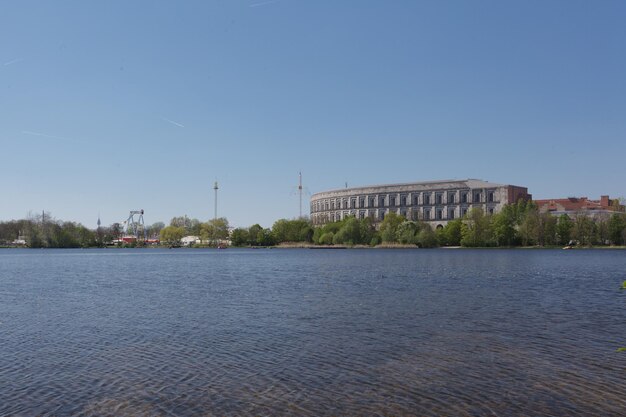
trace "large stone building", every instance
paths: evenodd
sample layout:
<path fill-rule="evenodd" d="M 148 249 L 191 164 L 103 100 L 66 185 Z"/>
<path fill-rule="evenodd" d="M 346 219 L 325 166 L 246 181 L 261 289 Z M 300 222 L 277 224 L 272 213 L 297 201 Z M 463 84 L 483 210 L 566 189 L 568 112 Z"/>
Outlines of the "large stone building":
<path fill-rule="evenodd" d="M 311 196 L 311 219 L 314 225 L 320 225 L 340 220 L 348 216 L 360 218 L 370 217 L 377 222 L 382 221 L 387 213 L 393 212 L 413 220 L 422 220 L 430 223 L 434 226 L 444 226 L 448 221 L 465 215 L 470 208 L 479 207 L 489 214 L 497 213 L 506 204 L 516 202 L 521 199 L 527 200 L 531 198 L 525 187 L 497 184 L 475 179 L 394 184 L 340 189 L 317 193 Z"/>

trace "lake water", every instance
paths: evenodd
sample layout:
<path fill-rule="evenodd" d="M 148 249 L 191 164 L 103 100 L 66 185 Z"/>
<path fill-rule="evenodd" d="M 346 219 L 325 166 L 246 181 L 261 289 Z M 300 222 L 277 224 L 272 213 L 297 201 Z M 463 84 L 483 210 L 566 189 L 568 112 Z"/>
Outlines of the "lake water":
<path fill-rule="evenodd" d="M 498 250 L 196 250 L 0 250 L 0 416 L 66 415 L 209 416 L 281 415 L 312 416 L 363 415 L 398 416 L 626 416 L 626 352 L 615 351 L 626 344 L 626 292 L 618 289 L 626 277 L 626 251 Z"/>

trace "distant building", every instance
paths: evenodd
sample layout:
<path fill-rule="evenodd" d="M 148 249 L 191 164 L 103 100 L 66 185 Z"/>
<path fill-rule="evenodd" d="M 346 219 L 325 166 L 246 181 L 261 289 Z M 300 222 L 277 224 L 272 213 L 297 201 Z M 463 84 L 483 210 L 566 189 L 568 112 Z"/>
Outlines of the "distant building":
<path fill-rule="evenodd" d="M 315 226 L 341 220 L 348 216 L 354 216 L 360 219 L 370 217 L 376 222 L 382 221 L 385 215 L 392 212 L 405 217 L 410 220 L 422 220 L 436 226 L 444 226 L 450 220 L 464 216 L 470 208 L 478 207 L 488 214 L 498 213 L 504 205 L 522 200 L 530 200 L 531 196 L 525 187 L 493 183 L 475 179 L 451 180 L 382 185 L 332 190 L 314 194 L 311 198 L 311 220 Z"/>
<path fill-rule="evenodd" d="M 608 195 L 602 195 L 599 200 L 591 200 L 586 197 L 572 197 L 557 199 L 549 199 L 533 200 L 537 205 L 540 212 L 547 212 L 557 216 L 565 214 L 571 217 L 578 213 L 583 213 L 590 216 L 595 217 L 602 214 L 611 214 L 624 211 L 624 206 L 620 204 L 618 199 L 610 199 Z"/>
<path fill-rule="evenodd" d="M 195 244 L 199 244 L 202 242 L 201 241 L 200 237 L 196 236 L 194 236 L 188 235 L 190 236 L 186 236 L 181 239 L 181 244 L 184 246 L 190 246 Z"/>

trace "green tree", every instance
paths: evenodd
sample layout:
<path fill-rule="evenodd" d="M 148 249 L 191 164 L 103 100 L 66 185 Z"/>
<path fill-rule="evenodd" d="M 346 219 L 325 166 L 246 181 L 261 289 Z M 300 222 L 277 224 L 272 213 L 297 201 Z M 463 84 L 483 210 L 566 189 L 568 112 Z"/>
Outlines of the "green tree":
<path fill-rule="evenodd" d="M 184 227 L 172 226 L 167 226 L 160 231 L 160 238 L 161 242 L 164 242 L 169 245 L 174 246 L 180 245 L 181 240 L 185 235 L 186 231 L 185 231 Z"/>
<path fill-rule="evenodd" d="M 470 210 L 464 220 L 461 231 L 461 245 L 469 247 L 481 247 L 489 245 L 491 238 L 491 216 L 486 216 L 482 209 L 475 207 Z"/>
<path fill-rule="evenodd" d="M 360 244 L 368 245 L 377 234 L 374 224 L 373 219 L 369 217 L 367 217 L 359 221 L 360 235 Z"/>
<path fill-rule="evenodd" d="M 183 227 L 186 234 L 191 235 L 200 236 L 202 232 L 202 224 L 199 220 L 194 218 L 190 218 L 186 216 L 181 216 L 175 217 L 170 220 L 170 226 Z"/>
<path fill-rule="evenodd" d="M 518 232 L 523 246 L 527 246 L 537 244 L 539 236 L 540 227 L 539 222 L 539 215 L 538 211 L 531 206 L 528 207 L 523 216 L 518 227 Z"/>
<path fill-rule="evenodd" d="M 340 229 L 334 234 L 333 239 L 333 244 L 345 244 L 352 245 L 361 243 L 361 228 L 358 220 L 354 217 L 348 217 L 343 221 Z"/>
<path fill-rule="evenodd" d="M 231 244 L 234 246 L 244 246 L 249 245 L 249 229 L 241 228 L 237 228 L 232 231 L 231 238 Z"/>
<path fill-rule="evenodd" d="M 419 232 L 417 238 L 417 243 L 420 248 L 432 248 L 437 246 L 437 237 L 435 233 L 430 226 L 426 225 L 426 227 L 423 227 Z"/>
<path fill-rule="evenodd" d="M 327 232 L 323 234 L 320 236 L 318 243 L 324 245 L 331 245 L 333 242 L 334 236 L 333 232 Z"/>
<path fill-rule="evenodd" d="M 608 233 L 609 239 L 613 245 L 620 245 L 624 244 L 624 232 L 626 228 L 626 220 L 624 214 L 618 213 L 614 213 L 610 218 L 608 222 Z"/>
<path fill-rule="evenodd" d="M 271 246 L 275 244 L 276 244 L 272 231 L 270 229 L 266 228 L 267 229 L 262 229 L 257 233 L 256 240 L 256 245 L 261 246 Z"/>
<path fill-rule="evenodd" d="M 573 223 L 567 214 L 562 214 L 558 219 L 556 227 L 558 242 L 561 245 L 567 245 L 572 238 L 571 232 L 572 234 Z"/>
<path fill-rule="evenodd" d="M 201 233 L 202 227 L 202 223 L 199 219 L 194 218 L 189 221 L 188 227 L 186 229 L 187 233 L 192 234 L 190 235 L 199 236 Z"/>
<path fill-rule="evenodd" d="M 436 238 L 439 246 L 450 246 L 448 243 L 448 234 L 445 226 L 440 228 L 437 228 L 435 231 Z"/>
<path fill-rule="evenodd" d="M 583 245 L 591 245 L 594 233 L 594 224 L 592 220 L 586 214 L 582 213 L 577 213 L 574 219 L 572 231 L 572 237 Z"/>
<path fill-rule="evenodd" d="M 313 239 L 314 231 L 309 221 L 305 219 L 295 219 L 293 220 L 281 219 L 276 221 L 272 227 L 272 231 L 275 241 L 279 243 L 284 242 L 311 242 Z"/>
<path fill-rule="evenodd" d="M 323 227 L 315 227 L 312 239 L 313 239 L 313 243 L 317 244 L 321 244 L 320 240 L 323 234 Z"/>
<path fill-rule="evenodd" d="M 602 213 L 593 218 L 594 228 L 594 235 L 592 239 L 593 243 L 603 245 L 610 243 L 609 228 L 609 223 L 610 219 L 606 213 Z"/>
<path fill-rule="evenodd" d="M 346 244 L 350 245 L 363 244 L 365 245 L 370 244 L 376 240 L 377 232 L 371 218 L 357 219 L 353 216 L 348 216 L 342 220 L 325 224 L 324 226 L 315 228 L 311 236 L 312 241 L 316 244 Z"/>
<path fill-rule="evenodd" d="M 539 231 L 540 229 L 539 241 L 538 243 L 542 246 L 549 245 L 549 246 L 557 244 L 557 218 L 546 212 L 539 215 Z"/>
<path fill-rule="evenodd" d="M 397 230 L 400 225 L 406 220 L 404 216 L 397 215 L 396 213 L 391 212 L 386 214 L 380 226 L 380 234 L 383 242 L 397 242 Z"/>
<path fill-rule="evenodd" d="M 513 205 L 505 205 L 501 211 L 493 216 L 493 233 L 497 246 L 512 246 L 515 244 L 517 237 L 516 225 L 518 217 L 516 207 Z"/>
<path fill-rule="evenodd" d="M 161 231 L 165 226 L 166 225 L 162 222 L 156 222 L 146 227 L 146 235 L 150 238 L 155 238 L 159 236 Z"/>
<path fill-rule="evenodd" d="M 185 229 L 186 230 L 189 228 L 191 219 L 190 219 L 185 215 L 186 216 L 181 216 L 173 217 L 170 221 L 170 226 L 181 227 Z"/>
<path fill-rule="evenodd" d="M 342 221 L 338 221 L 325 224 L 321 227 L 315 228 L 313 242 L 317 244 L 325 244 L 321 242 L 321 237 L 326 234 L 331 234 L 334 236 L 340 230 L 344 223 L 345 219 Z M 317 235 L 317 240 L 315 239 Z"/>
<path fill-rule="evenodd" d="M 448 224 L 443 228 L 444 232 L 445 244 L 449 246 L 459 246 L 461 243 L 462 233 L 461 235 L 462 226 L 463 222 L 461 218 L 458 218 L 448 222 Z"/>
<path fill-rule="evenodd" d="M 527 212 L 533 205 L 532 201 L 518 200 L 517 203 L 511 205 L 513 209 L 515 216 L 515 222 L 517 225 L 521 224 Z"/>
<path fill-rule="evenodd" d="M 274 238 L 277 242 L 283 242 L 294 241 L 295 235 L 292 230 L 291 223 L 288 219 L 279 219 L 273 224 L 272 229 L 273 234 Z"/>
<path fill-rule="evenodd" d="M 212 219 L 205 223 L 201 227 L 201 236 L 204 240 L 208 240 L 215 243 L 220 240 L 224 240 L 228 239 L 229 235 L 229 224 L 227 219 L 223 217 L 215 219 Z"/>
<path fill-rule="evenodd" d="M 264 240 L 263 231 L 265 229 L 258 224 L 254 224 L 256 225 L 251 226 L 248 230 L 249 239 L 248 244 L 252 246 L 259 246 L 258 242 Z"/>
<path fill-rule="evenodd" d="M 396 239 L 399 243 L 406 244 L 418 244 L 418 233 L 420 232 L 420 228 L 416 222 L 412 221 L 405 221 L 398 226 L 396 232 Z"/>

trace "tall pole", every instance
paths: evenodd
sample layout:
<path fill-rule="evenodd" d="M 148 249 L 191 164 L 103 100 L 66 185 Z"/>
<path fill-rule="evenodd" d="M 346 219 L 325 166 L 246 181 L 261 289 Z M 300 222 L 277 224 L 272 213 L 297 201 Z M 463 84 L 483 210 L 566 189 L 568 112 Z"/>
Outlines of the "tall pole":
<path fill-rule="evenodd" d="M 214 210 L 214 220 L 218 219 L 217 218 L 217 197 L 218 187 L 218 183 L 219 182 L 215 181 L 213 189 L 214 189 L 215 197 L 214 205 L 215 203 Z"/>
<path fill-rule="evenodd" d="M 299 174 L 299 184 L 298 188 L 299 196 L 299 218 L 302 218 L 302 194 L 303 190 L 302 183 L 302 175 L 300 171 Z"/>
<path fill-rule="evenodd" d="M 102 239 L 101 226 L 100 213 L 98 213 L 97 226 L 96 234 L 97 240 L 98 245 L 102 245 Z"/>

